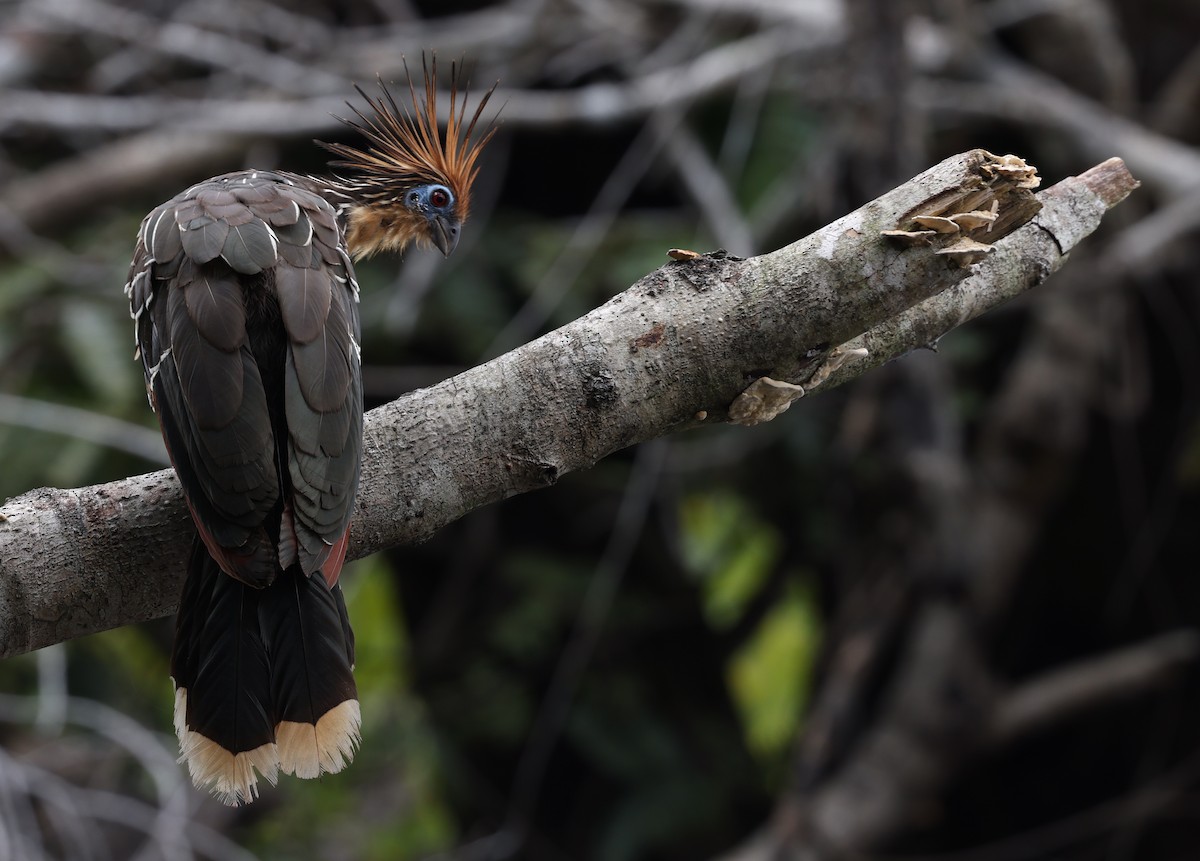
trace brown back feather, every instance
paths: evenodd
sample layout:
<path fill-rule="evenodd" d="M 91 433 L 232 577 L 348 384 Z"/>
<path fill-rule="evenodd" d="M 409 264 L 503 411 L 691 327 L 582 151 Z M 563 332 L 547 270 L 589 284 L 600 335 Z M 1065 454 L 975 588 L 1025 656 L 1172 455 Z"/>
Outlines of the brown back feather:
<path fill-rule="evenodd" d="M 391 200 L 413 184 L 440 183 L 450 188 L 457 200 L 457 215 L 464 221 L 469 211 L 470 188 L 478 172 L 477 160 L 483 148 L 496 131 L 495 117 L 479 138 L 472 139 L 478 122 L 496 87 L 496 83 L 485 93 L 468 120 L 466 88 L 460 98 L 461 67 L 451 63 L 450 104 L 444 141 L 438 123 L 436 53 L 428 63 L 422 55 L 424 79 L 423 95 L 419 96 L 406 60 L 404 64 L 413 110 L 399 104 L 382 80 L 377 80 L 382 95 L 374 98 L 356 85 L 356 89 L 371 109 L 373 117 L 348 104 L 357 119 L 338 118 L 362 134 L 371 145 L 365 150 L 341 143 L 321 143 L 340 158 L 331 165 L 355 170 L 360 175 L 342 182 L 342 187 L 365 202 Z"/>

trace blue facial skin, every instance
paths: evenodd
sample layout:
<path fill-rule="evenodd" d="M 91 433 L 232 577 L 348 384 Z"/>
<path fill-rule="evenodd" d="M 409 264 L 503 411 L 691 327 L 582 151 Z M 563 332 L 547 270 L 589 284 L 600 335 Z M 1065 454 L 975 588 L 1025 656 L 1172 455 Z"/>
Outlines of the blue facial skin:
<path fill-rule="evenodd" d="M 454 214 L 456 201 L 454 195 L 446 186 L 438 184 L 429 184 L 410 189 L 405 196 L 405 204 L 407 208 L 421 215 L 427 220 L 430 240 L 447 258 L 459 241 L 460 221 Z"/>

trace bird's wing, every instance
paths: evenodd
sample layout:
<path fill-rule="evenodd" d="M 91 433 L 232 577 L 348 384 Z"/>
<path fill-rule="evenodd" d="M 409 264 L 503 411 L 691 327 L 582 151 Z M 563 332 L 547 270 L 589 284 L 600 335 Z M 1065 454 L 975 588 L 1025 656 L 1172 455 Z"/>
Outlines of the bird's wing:
<path fill-rule="evenodd" d="M 149 213 L 139 232 L 127 292 L 150 397 L 198 529 L 223 571 L 254 586 L 269 584 L 279 569 L 299 561 L 306 574 L 321 570 L 330 583 L 337 579 L 356 490 L 361 449 L 362 400 L 359 368 L 357 286 L 332 206 L 293 176 L 245 171 L 202 182 Z"/>

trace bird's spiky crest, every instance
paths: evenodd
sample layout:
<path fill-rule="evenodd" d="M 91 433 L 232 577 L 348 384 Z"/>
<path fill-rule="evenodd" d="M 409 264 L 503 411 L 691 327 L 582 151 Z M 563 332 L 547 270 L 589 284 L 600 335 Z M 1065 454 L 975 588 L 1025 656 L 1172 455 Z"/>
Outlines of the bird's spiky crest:
<path fill-rule="evenodd" d="M 470 189 L 478 172 L 477 160 L 484 146 L 496 131 L 494 118 L 478 138 L 472 139 L 478 122 L 497 85 L 493 85 L 483 96 L 468 120 L 466 85 L 459 94 L 461 66 L 451 63 L 450 106 L 444 140 L 438 124 L 437 95 L 437 59 L 434 53 L 428 61 L 423 53 L 424 92 L 420 98 L 405 58 L 404 64 L 413 110 L 398 103 L 382 79 L 377 80 L 382 95 L 374 98 L 357 85 L 356 89 L 375 114 L 370 116 L 348 103 L 357 119 L 338 118 L 362 134 L 371 145 L 365 150 L 339 143 L 323 143 L 325 147 L 342 158 L 331 163 L 335 167 L 352 169 L 359 175 L 342 181 L 347 191 L 363 201 L 387 200 L 406 187 L 426 182 L 445 184 L 453 193 L 457 202 L 457 213 L 464 221 L 469 210 Z"/>

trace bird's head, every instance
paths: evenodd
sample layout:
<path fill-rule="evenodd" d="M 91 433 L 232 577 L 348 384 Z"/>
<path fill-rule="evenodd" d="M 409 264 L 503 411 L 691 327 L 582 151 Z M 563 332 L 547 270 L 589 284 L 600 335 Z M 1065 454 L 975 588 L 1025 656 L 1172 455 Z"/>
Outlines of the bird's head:
<path fill-rule="evenodd" d="M 432 244 L 447 256 L 457 247 L 461 226 L 468 216 L 471 187 L 478 171 L 477 160 L 482 149 L 495 131 L 494 120 L 480 136 L 474 137 L 476 125 L 496 86 L 487 91 L 467 120 L 467 97 L 459 93 L 460 71 L 456 64 L 451 64 L 449 110 L 444 137 L 438 125 L 436 55 L 428 66 L 423 59 L 424 85 L 420 97 L 409 73 L 408 85 L 413 110 L 400 106 L 381 80 L 379 97 L 373 97 L 356 87 L 373 112 L 372 117 L 350 105 L 357 119 L 342 120 L 362 133 L 369 143 L 365 150 L 339 143 L 323 144 L 340 158 L 331 165 L 353 171 L 351 176 L 336 179 L 337 191 L 350 200 L 347 217 L 347 246 L 356 259 L 384 250 L 401 251 L 411 244 Z"/>

